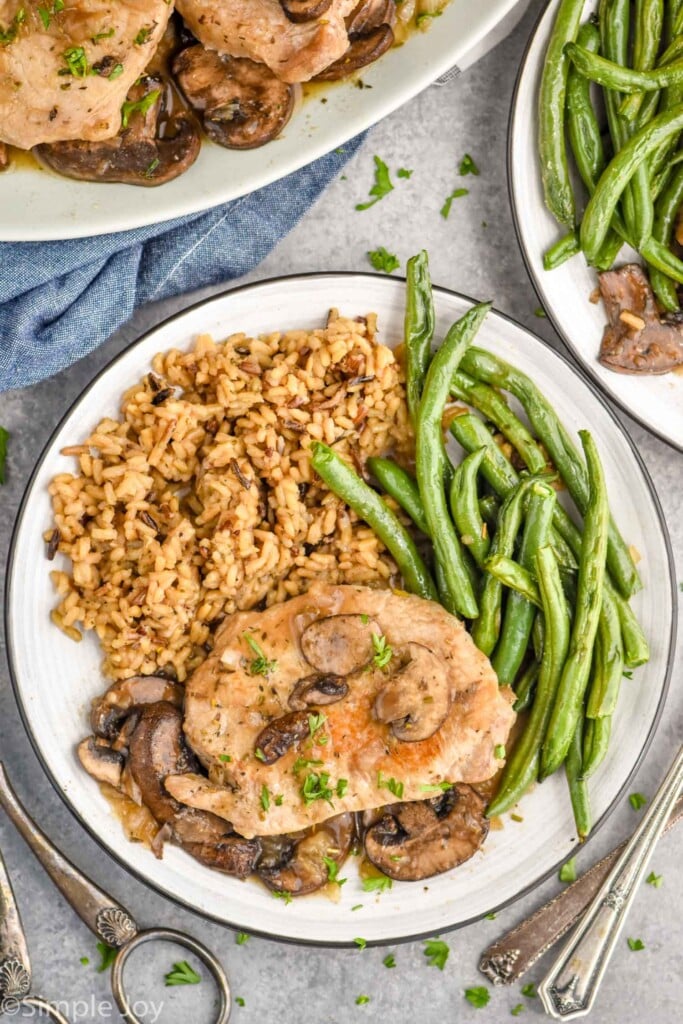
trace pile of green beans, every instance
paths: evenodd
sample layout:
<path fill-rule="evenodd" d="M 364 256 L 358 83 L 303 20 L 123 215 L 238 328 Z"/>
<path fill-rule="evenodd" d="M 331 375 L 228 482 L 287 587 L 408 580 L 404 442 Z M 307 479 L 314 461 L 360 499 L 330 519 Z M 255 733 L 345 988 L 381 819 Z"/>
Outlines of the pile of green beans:
<path fill-rule="evenodd" d="M 539 157 L 546 205 L 561 226 L 570 229 L 544 256 L 544 267 L 550 271 L 582 250 L 588 262 L 601 271 L 612 267 L 624 242 L 638 251 L 647 265 L 653 289 L 661 306 L 669 312 L 680 309 L 676 286 L 683 283 L 683 262 L 671 248 L 676 216 L 683 202 L 683 175 L 677 165 L 683 158 L 683 22 L 680 0 L 598 0 L 598 19 L 580 23 L 584 6 L 583 0 L 560 0 L 546 54 L 539 93 Z M 578 212 L 585 203 L 573 188 L 566 142 L 588 197 L 582 216 Z M 603 105 L 607 116 L 608 140 L 604 139 L 597 110 Z M 602 90 L 601 98 L 591 91 L 592 82 Z"/>
<path fill-rule="evenodd" d="M 606 481 L 595 442 L 587 431 L 579 431 L 580 449 L 531 378 L 473 342 L 490 304 L 475 305 L 449 329 L 433 356 L 424 344 L 436 328 L 426 252 L 413 259 L 408 277 L 404 345 L 406 385 L 416 439 L 415 474 L 385 455 L 367 459 L 368 483 L 331 448 L 317 442 L 312 445 L 312 466 L 331 489 L 368 523 L 393 556 L 409 591 L 439 603 L 464 619 L 476 646 L 490 658 L 501 686 L 515 691 L 515 710 L 528 715 L 503 770 L 499 788 L 487 811 L 490 817 L 512 808 L 532 783 L 540 781 L 564 765 L 579 838 L 589 835 L 591 818 L 587 781 L 606 755 L 624 670 L 643 664 L 649 657 L 648 643 L 628 601 L 642 585 L 630 551 L 610 515 Z M 464 454 L 454 462 L 445 444 L 445 422 Z M 574 502 L 573 517 L 558 496 L 565 489 Z"/>

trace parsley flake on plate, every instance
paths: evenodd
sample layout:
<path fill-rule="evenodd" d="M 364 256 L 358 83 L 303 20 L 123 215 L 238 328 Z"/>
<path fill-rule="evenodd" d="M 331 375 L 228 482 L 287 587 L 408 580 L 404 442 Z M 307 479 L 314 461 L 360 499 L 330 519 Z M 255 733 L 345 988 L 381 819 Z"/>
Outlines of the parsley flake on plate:
<path fill-rule="evenodd" d="M 267 786 L 264 783 L 261 788 L 260 801 L 263 811 L 268 811 L 270 807 L 270 793 Z"/>
<path fill-rule="evenodd" d="M 333 857 L 323 856 L 323 861 L 327 869 L 327 879 L 329 883 L 334 883 L 341 887 L 348 880 L 345 878 L 338 878 L 339 864 Z"/>
<path fill-rule="evenodd" d="M 373 665 L 379 669 L 385 668 L 389 663 L 393 656 L 393 648 L 388 644 L 385 636 L 372 633 L 372 642 L 374 653 L 372 661 Z"/>
<path fill-rule="evenodd" d="M 448 945 L 444 941 L 437 939 L 430 939 L 425 941 L 424 945 L 423 954 L 428 960 L 428 965 L 438 967 L 442 972 L 448 959 L 450 952 Z"/>
<path fill-rule="evenodd" d="M 363 879 L 362 884 L 363 891 L 368 892 L 383 892 L 392 888 L 392 879 L 383 875 L 381 876 L 374 876 Z"/>
<path fill-rule="evenodd" d="M 356 945 L 361 951 L 365 949 L 367 945 L 367 940 L 361 937 L 357 937 L 353 940 Z"/>
<path fill-rule="evenodd" d="M 454 787 L 451 782 L 444 781 L 436 784 L 424 784 L 420 786 L 420 791 L 427 793 L 435 793 L 446 792 Z"/>
<path fill-rule="evenodd" d="M 388 778 L 383 777 L 382 772 L 378 770 L 377 777 L 377 787 L 381 789 L 385 788 L 400 801 L 403 797 L 404 793 L 404 784 L 392 777 Z"/>
<path fill-rule="evenodd" d="M 368 194 L 374 198 L 367 202 L 356 204 L 355 210 L 360 211 L 368 209 L 385 197 L 395 188 L 390 178 L 390 173 L 387 165 L 377 154 L 373 158 L 375 165 L 375 181 Z"/>
<path fill-rule="evenodd" d="M 165 975 L 165 986 L 175 986 L 191 984 L 199 984 L 201 980 L 201 976 L 191 967 L 187 961 L 184 960 L 173 964 L 173 969 L 169 973 Z"/>
<path fill-rule="evenodd" d="M 277 670 L 277 661 L 268 659 L 260 645 L 251 634 L 245 632 L 244 637 L 245 641 L 253 653 L 255 657 L 248 662 L 247 667 L 250 675 L 254 676 L 259 675 L 266 677 Z M 123 127 L 127 126 L 124 123 Z"/>
<path fill-rule="evenodd" d="M 400 262 L 396 255 L 389 252 L 383 245 L 374 250 L 368 251 L 367 255 L 372 266 L 376 270 L 389 274 L 400 267 Z"/>
<path fill-rule="evenodd" d="M 485 986 L 478 986 L 465 989 L 464 994 L 466 999 L 474 1008 L 482 1008 L 486 1006 L 490 1000 L 490 994 L 488 990 Z"/>
<path fill-rule="evenodd" d="M 558 877 L 561 882 L 570 883 L 574 882 L 576 879 L 576 857 L 572 857 L 560 868 Z"/>
<path fill-rule="evenodd" d="M 122 104 L 121 111 L 121 125 L 122 129 L 126 129 L 129 125 L 130 119 L 134 114 L 138 113 L 144 116 L 147 112 L 154 104 L 161 94 L 161 90 L 155 89 L 137 101 L 127 101 Z M 251 673 L 254 674 L 264 674 L 262 673 Z"/>
<path fill-rule="evenodd" d="M 244 1008 L 246 1004 L 244 998 L 243 998 L 239 996 L 235 997 L 235 1003 L 239 1006 Z"/>

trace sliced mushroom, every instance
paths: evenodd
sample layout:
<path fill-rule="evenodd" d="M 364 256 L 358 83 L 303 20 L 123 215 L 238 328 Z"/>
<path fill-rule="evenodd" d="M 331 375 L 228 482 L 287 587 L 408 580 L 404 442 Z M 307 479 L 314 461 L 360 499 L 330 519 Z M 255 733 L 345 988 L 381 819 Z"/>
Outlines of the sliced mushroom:
<path fill-rule="evenodd" d="M 233 149 L 249 149 L 259 147 L 279 135 L 291 115 L 293 108 L 293 91 L 290 85 L 280 81 L 264 64 L 259 64 L 246 58 L 237 58 L 207 50 L 199 44 L 181 52 L 174 60 L 173 69 L 176 80 L 193 109 L 201 118 L 204 129 L 209 137 L 219 145 Z"/>
<path fill-rule="evenodd" d="M 285 14 L 289 20 L 295 23 L 301 23 L 317 19 L 323 15 L 331 6 L 332 0 L 280 0 L 281 5 Z"/>
<path fill-rule="evenodd" d="M 313 706 L 326 706 L 342 700 L 349 692 L 349 685 L 338 676 L 330 674 L 324 675 L 312 675 L 302 679 L 297 682 L 288 699 L 289 706 L 294 710 L 301 711 Z"/>
<path fill-rule="evenodd" d="M 269 765 L 274 763 L 295 744 L 300 742 L 310 735 L 308 715 L 302 711 L 294 711 L 270 722 L 258 735 L 255 742 L 255 748 L 259 753 L 259 758 L 264 764 Z"/>
<path fill-rule="evenodd" d="M 36 146 L 35 152 L 41 161 L 58 173 L 81 180 L 124 183 L 145 186 L 157 186 L 178 177 L 192 165 L 199 154 L 201 143 L 199 127 L 193 115 L 179 103 L 171 85 L 158 75 L 145 75 L 131 87 L 124 108 L 124 122 L 118 136 L 99 142 L 74 140 Z"/>
<path fill-rule="evenodd" d="M 246 878 L 255 868 L 261 853 L 261 842 L 257 839 L 248 840 L 238 835 L 231 835 L 214 842 L 201 844 L 191 843 L 183 844 L 183 848 L 196 859 L 206 866 L 238 878 Z"/>
<path fill-rule="evenodd" d="M 382 25 L 388 25 L 393 26 L 396 20 L 396 0 L 361 0 L 345 20 L 346 30 L 350 36 L 363 35 Z"/>
<path fill-rule="evenodd" d="M 149 809 L 160 824 L 172 821 L 179 809 L 179 804 L 169 795 L 164 786 L 164 779 L 170 775 L 183 774 L 197 769 L 196 762 L 185 744 L 182 729 L 182 712 L 167 701 L 147 705 L 143 710 L 139 722 L 131 737 L 128 764 L 132 776 L 139 787 L 142 801 Z"/>
<path fill-rule="evenodd" d="M 392 805 L 381 819 L 367 830 L 364 841 L 366 854 L 375 866 L 391 878 L 402 881 L 415 881 L 424 879 L 456 867 L 470 858 L 482 845 L 488 833 L 489 824 L 485 816 L 485 800 L 469 786 L 457 785 L 436 799 Z"/>
<path fill-rule="evenodd" d="M 379 635 L 381 631 L 377 623 L 366 615 L 356 614 L 340 614 L 317 619 L 308 625 L 301 635 L 300 642 L 302 652 L 307 661 L 320 673 L 346 676 L 364 667 L 372 659 L 374 651 L 372 639 L 373 633 Z"/>
<path fill-rule="evenodd" d="M 392 676 L 376 697 L 374 707 L 375 716 L 381 722 L 390 724 L 393 734 L 402 741 L 414 742 L 426 739 L 434 734 L 447 717 L 451 702 L 447 666 L 433 651 L 421 644 L 408 643 L 397 653 L 408 658 L 404 666 Z"/>
<path fill-rule="evenodd" d="M 78 745 L 77 752 L 80 761 L 85 770 L 97 781 L 106 783 L 117 789 L 120 785 L 124 762 L 122 754 L 112 749 L 108 744 L 96 741 L 94 737 L 87 737 Z"/>
<path fill-rule="evenodd" d="M 392 28 L 384 23 L 367 34 L 355 36 L 350 36 L 350 45 L 344 55 L 316 76 L 312 81 L 335 81 L 343 79 L 355 72 L 371 64 L 384 54 L 394 43 L 394 34 Z"/>
<path fill-rule="evenodd" d="M 303 895 L 320 888 L 327 883 L 329 875 L 325 857 L 341 864 L 349 852 L 355 833 L 353 815 L 347 813 L 330 818 L 316 827 L 296 836 L 262 837 L 263 850 L 257 871 L 267 886 L 275 891 L 286 892 L 296 895 Z"/>
<path fill-rule="evenodd" d="M 639 374 L 659 374 L 668 372 L 683 364 L 683 318 L 680 313 L 667 314 L 660 318 L 653 292 L 643 268 L 636 264 L 628 264 L 618 269 L 604 272 L 599 275 L 600 290 L 609 320 L 604 331 L 599 357 L 600 362 L 609 369 L 624 373 Z"/>
<path fill-rule="evenodd" d="M 181 707 L 183 699 L 183 688 L 161 676 L 135 676 L 113 683 L 103 696 L 93 699 L 90 716 L 91 726 L 96 735 L 111 740 L 117 736 L 124 720 L 134 708 L 162 701 Z"/>

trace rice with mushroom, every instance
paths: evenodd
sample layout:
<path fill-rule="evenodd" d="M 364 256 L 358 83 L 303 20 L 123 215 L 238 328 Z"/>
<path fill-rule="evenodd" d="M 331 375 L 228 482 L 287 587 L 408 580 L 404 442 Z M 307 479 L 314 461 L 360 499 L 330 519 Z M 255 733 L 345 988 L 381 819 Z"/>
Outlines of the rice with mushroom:
<path fill-rule="evenodd" d="M 396 566 L 378 539 L 310 470 L 309 442 L 323 440 L 360 469 L 369 456 L 393 452 L 402 460 L 412 455 L 413 439 L 407 413 L 402 372 L 392 350 L 375 341 L 375 316 L 349 320 L 332 311 L 326 328 L 251 338 L 236 333 L 220 344 L 203 334 L 188 353 L 174 350 L 155 356 L 152 372 L 123 395 L 120 419 L 103 419 L 85 442 L 62 450 L 78 459 L 78 474 L 60 473 L 49 485 L 55 524 L 45 538 L 71 561 L 71 570 L 51 573 L 60 600 L 51 617 L 71 638 L 80 639 L 82 629 L 95 630 L 104 650 L 103 672 L 111 679 L 169 671 L 181 681 L 206 657 L 216 627 L 227 614 L 303 594 L 314 580 L 388 586 L 398 581 Z"/>

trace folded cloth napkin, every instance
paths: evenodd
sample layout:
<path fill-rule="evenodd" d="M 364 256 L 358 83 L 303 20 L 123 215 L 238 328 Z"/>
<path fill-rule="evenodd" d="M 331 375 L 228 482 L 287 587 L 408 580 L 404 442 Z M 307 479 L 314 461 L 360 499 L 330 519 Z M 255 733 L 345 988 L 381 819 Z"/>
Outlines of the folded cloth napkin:
<path fill-rule="evenodd" d="M 126 232 L 60 242 L 0 244 L 0 391 L 30 385 L 57 372 L 92 351 L 130 317 L 137 306 L 199 287 L 240 277 L 256 266 L 292 227 L 359 147 L 364 137 L 360 135 L 335 151 L 270 186 L 206 212 Z"/>

